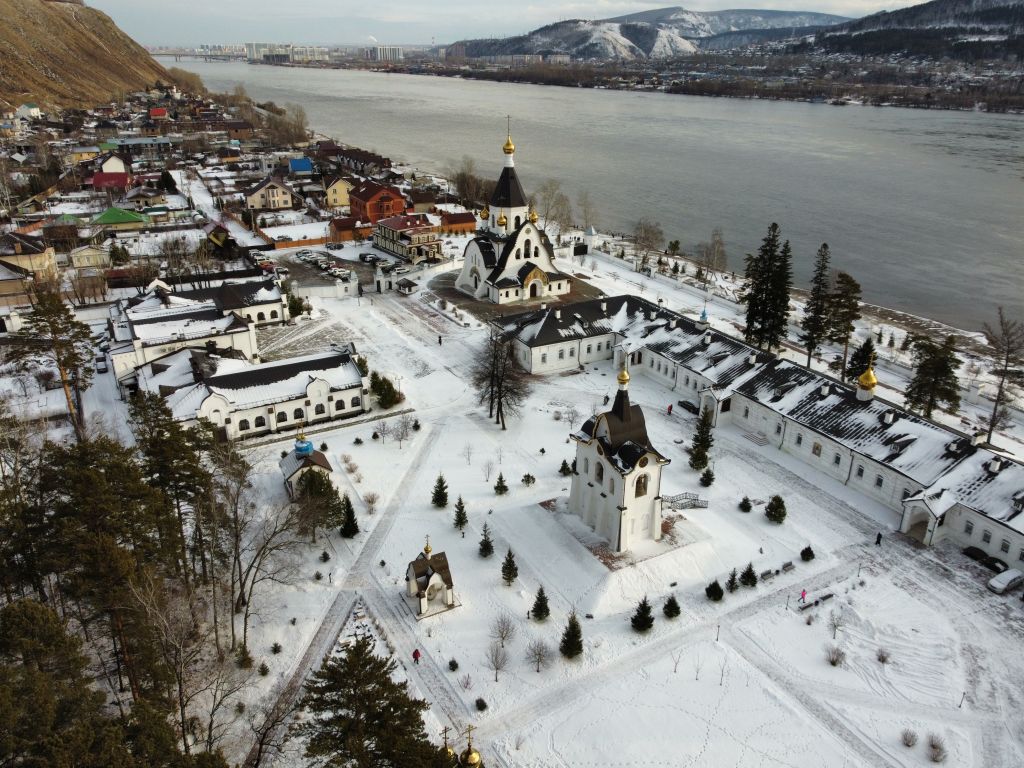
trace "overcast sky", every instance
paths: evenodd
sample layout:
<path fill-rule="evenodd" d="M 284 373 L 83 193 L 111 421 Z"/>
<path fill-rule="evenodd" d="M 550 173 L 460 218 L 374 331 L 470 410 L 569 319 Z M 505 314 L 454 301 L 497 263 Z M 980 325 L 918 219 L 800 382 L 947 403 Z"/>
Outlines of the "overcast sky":
<path fill-rule="evenodd" d="M 149 0 L 86 0 L 87 5 L 106 11 L 122 29 L 142 44 L 157 45 L 231 43 L 254 41 L 360 45 L 378 41 L 383 44 L 410 44 L 449 43 L 459 39 L 517 35 L 558 20 L 576 18 L 605 18 L 672 5 L 654 0 L 550 0 L 543 2 L 516 0 L 390 0 L 374 2 L 347 0 Z M 712 10 L 738 7 L 825 12 L 854 17 L 913 4 L 912 0 L 782 0 L 699 0 L 682 5 L 691 10 Z"/>

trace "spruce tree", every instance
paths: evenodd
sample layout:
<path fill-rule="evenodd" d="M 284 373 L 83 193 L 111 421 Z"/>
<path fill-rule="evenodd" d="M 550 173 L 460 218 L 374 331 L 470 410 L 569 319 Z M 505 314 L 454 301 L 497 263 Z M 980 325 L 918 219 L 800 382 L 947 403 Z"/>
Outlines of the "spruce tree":
<path fill-rule="evenodd" d="M 531 610 L 531 616 L 538 621 L 544 621 L 550 614 L 547 596 L 542 585 L 538 591 L 535 600 Z"/>
<path fill-rule="evenodd" d="M 741 511 L 747 513 L 751 511 L 752 507 L 752 503 L 748 496 L 744 496 L 741 500 L 738 506 Z"/>
<path fill-rule="evenodd" d="M 776 261 L 772 266 L 769 276 L 765 321 L 763 329 L 763 344 L 766 349 L 779 348 L 787 338 L 788 332 L 789 304 L 792 281 L 792 253 L 789 240 L 783 242 Z"/>
<path fill-rule="evenodd" d="M 360 531 L 356 517 L 354 507 L 347 493 L 342 496 L 341 503 L 343 518 L 340 533 L 343 538 L 354 538 Z"/>
<path fill-rule="evenodd" d="M 501 568 L 502 578 L 506 586 L 510 586 L 518 576 L 518 570 L 512 550 L 508 549 L 507 553 Z"/>
<path fill-rule="evenodd" d="M 843 377 L 847 380 L 855 380 L 869 368 L 874 362 L 876 351 L 875 342 L 869 337 L 850 355 L 848 366 Z"/>
<path fill-rule="evenodd" d="M 944 404 L 952 411 L 958 408 L 960 400 L 958 379 L 956 373 L 960 362 L 955 353 L 956 338 L 950 334 L 941 344 L 924 337 L 917 337 L 913 343 L 914 374 L 905 391 L 905 401 L 908 407 L 930 418 L 933 412 L 940 404 Z"/>
<path fill-rule="evenodd" d="M 748 254 L 746 258 L 745 284 L 740 299 L 746 306 L 745 340 L 762 348 L 777 347 L 786 337 L 789 297 L 792 279 L 792 254 L 788 240 L 780 246 L 779 226 L 773 222 L 756 255 Z"/>
<path fill-rule="evenodd" d="M 736 568 L 733 568 L 726 583 L 726 589 L 731 593 L 735 592 L 739 587 L 738 578 L 738 572 Z"/>
<path fill-rule="evenodd" d="M 810 290 L 804 308 L 799 339 L 807 351 L 807 366 L 810 367 L 812 357 L 825 339 L 828 327 L 830 288 L 830 254 L 828 245 L 824 243 L 820 246 L 816 256 Z"/>
<path fill-rule="evenodd" d="M 564 458 L 559 469 L 559 473 L 564 476 L 570 475 L 572 471 L 568 462 Z"/>
<path fill-rule="evenodd" d="M 715 477 L 714 473 L 710 467 L 707 467 L 701 475 L 699 480 L 700 484 L 704 487 L 710 487 L 714 483 Z"/>
<path fill-rule="evenodd" d="M 443 508 L 447 506 L 448 500 L 448 486 L 442 474 L 439 474 L 434 486 L 432 496 L 432 504 L 438 508 Z"/>
<path fill-rule="evenodd" d="M 460 494 L 457 500 L 455 507 L 454 525 L 459 531 L 463 530 L 468 523 L 468 517 L 463 499 Z"/>
<path fill-rule="evenodd" d="M 709 600 L 716 602 L 721 601 L 724 595 L 722 588 L 719 582 L 715 580 L 705 587 L 705 593 Z"/>
<path fill-rule="evenodd" d="M 306 684 L 306 692 L 301 704 L 308 716 L 295 729 L 306 741 L 305 756 L 357 768 L 400 768 L 441 765 L 443 749 L 432 744 L 425 731 L 422 714 L 429 708 L 425 701 L 409 696 L 407 681 L 396 682 L 393 677 L 398 666 L 392 658 L 382 658 L 373 654 L 373 642 L 366 636 L 356 639 L 343 655 L 331 656 Z"/>
<path fill-rule="evenodd" d="M 499 472 L 498 478 L 494 488 L 496 495 L 503 495 L 508 492 L 508 487 L 502 473 Z"/>
<path fill-rule="evenodd" d="M 840 372 L 845 371 L 847 367 L 850 336 L 854 330 L 856 320 L 860 319 L 861 286 L 850 275 L 839 271 L 829 301 L 829 319 L 828 340 L 843 345 L 843 352 Z"/>
<path fill-rule="evenodd" d="M 645 595 L 639 603 L 631 621 L 632 628 L 639 633 L 648 632 L 653 626 L 654 622 L 654 618 L 651 607 Z"/>
<path fill-rule="evenodd" d="M 488 558 L 492 555 L 494 550 L 492 541 L 490 537 L 488 524 L 486 522 L 483 527 L 482 536 L 479 545 L 479 555 L 483 558 Z"/>
<path fill-rule="evenodd" d="M 663 612 L 666 618 L 672 619 L 677 617 L 681 614 L 681 610 L 677 600 L 674 595 L 670 595 L 666 600 L 663 607 Z"/>
<path fill-rule="evenodd" d="M 784 500 L 778 495 L 773 495 L 765 507 L 765 515 L 772 523 L 780 524 L 785 520 L 787 512 Z"/>
<path fill-rule="evenodd" d="M 566 628 L 563 633 L 559 648 L 562 655 L 566 658 L 574 658 L 583 653 L 583 643 L 582 630 L 578 619 L 574 610 L 570 615 L 568 621 Z"/>
<path fill-rule="evenodd" d="M 692 440 L 689 463 L 694 470 L 704 470 L 708 465 L 708 452 L 712 446 L 714 441 L 712 432 L 713 412 L 710 407 L 706 407 L 701 411 Z"/>
<path fill-rule="evenodd" d="M 752 563 L 749 563 L 739 577 L 740 583 L 747 587 L 755 587 L 758 581 L 758 577 L 753 567 Z"/>

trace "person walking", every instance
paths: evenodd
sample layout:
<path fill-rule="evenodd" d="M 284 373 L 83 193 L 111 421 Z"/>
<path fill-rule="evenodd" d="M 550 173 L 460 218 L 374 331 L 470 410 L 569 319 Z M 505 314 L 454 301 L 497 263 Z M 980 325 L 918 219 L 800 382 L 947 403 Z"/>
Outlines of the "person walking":
<path fill-rule="evenodd" d="M 669 404 L 667 408 L 667 415 L 671 417 L 673 409 L 673 404 Z"/>
<path fill-rule="evenodd" d="M 413 651 L 412 657 L 415 665 L 418 665 L 420 663 L 421 653 L 418 648 Z"/>
<path fill-rule="evenodd" d="M 802 589 L 801 594 L 799 600 L 799 602 L 806 604 L 806 599 L 807 593 L 806 589 Z"/>
<path fill-rule="evenodd" d="M 438 343 L 440 347 L 442 344 L 442 337 L 440 334 L 438 337 Z"/>
<path fill-rule="evenodd" d="M 880 546 L 882 539 L 882 534 L 883 533 L 879 532 L 876 535 L 875 545 Z"/>

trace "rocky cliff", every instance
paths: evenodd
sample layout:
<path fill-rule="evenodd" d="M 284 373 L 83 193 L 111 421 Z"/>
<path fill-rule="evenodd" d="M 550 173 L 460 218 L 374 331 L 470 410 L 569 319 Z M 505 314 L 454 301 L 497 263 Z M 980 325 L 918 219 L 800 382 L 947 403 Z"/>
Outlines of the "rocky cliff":
<path fill-rule="evenodd" d="M 47 107 L 89 106 L 109 99 L 118 92 L 140 89 L 159 80 L 170 81 L 168 73 L 137 43 L 120 30 L 106 14 L 78 3 L 56 2 L 41 0 L 0 0 L 0 98 L 0 110 L 31 102 Z"/>

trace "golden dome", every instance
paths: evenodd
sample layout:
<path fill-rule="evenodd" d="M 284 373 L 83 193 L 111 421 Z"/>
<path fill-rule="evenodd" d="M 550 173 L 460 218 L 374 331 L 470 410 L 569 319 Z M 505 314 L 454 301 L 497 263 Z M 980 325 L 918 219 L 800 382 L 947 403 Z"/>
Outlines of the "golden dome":
<path fill-rule="evenodd" d="M 502 149 L 505 155 L 512 155 L 515 151 L 515 147 L 513 143 L 509 134 L 505 143 Z"/>
<path fill-rule="evenodd" d="M 488 220 L 490 216 L 489 208 L 486 206 L 480 211 L 479 216 L 481 220 Z"/>
<path fill-rule="evenodd" d="M 470 745 L 462 753 L 459 757 L 459 764 L 462 766 L 478 766 L 482 765 L 482 759 L 480 753 L 477 751 Z"/>
<path fill-rule="evenodd" d="M 873 366 L 869 365 L 866 371 L 859 376 L 857 380 L 858 385 L 860 388 L 869 390 L 875 388 L 878 382 L 873 370 Z"/>
<path fill-rule="evenodd" d="M 423 553 L 429 558 L 431 554 L 432 549 L 429 542 L 429 536 L 427 536 L 425 545 L 423 549 Z"/>
<path fill-rule="evenodd" d="M 539 217 L 535 209 L 531 206 L 529 214 L 529 219 L 532 224 L 537 224 Z"/>
<path fill-rule="evenodd" d="M 617 380 L 620 385 L 627 385 L 630 380 L 630 375 L 624 364 L 623 367 L 620 371 L 617 377 Z"/>
<path fill-rule="evenodd" d="M 496 222 L 498 227 L 505 227 L 507 224 L 507 219 L 503 212 L 499 217 Z"/>

